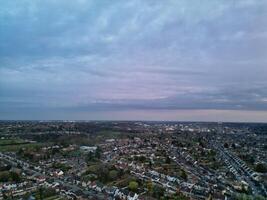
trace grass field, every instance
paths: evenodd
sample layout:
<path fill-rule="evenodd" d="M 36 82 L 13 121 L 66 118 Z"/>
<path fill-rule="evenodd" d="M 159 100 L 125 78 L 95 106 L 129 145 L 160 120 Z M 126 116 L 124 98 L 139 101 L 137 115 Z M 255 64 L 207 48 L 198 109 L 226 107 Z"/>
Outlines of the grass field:
<path fill-rule="evenodd" d="M 41 145 L 40 143 L 28 143 L 27 141 L 20 139 L 0 139 L 0 152 L 13 151 L 17 151 L 21 148 L 26 147 L 30 147 L 34 148 Z"/>
<path fill-rule="evenodd" d="M 26 143 L 26 141 L 18 138 L 19 139 L 0 139 L 0 146 L 3 145 L 11 145 L 15 144 Z"/>
<path fill-rule="evenodd" d="M 96 136 L 95 134 L 97 140 L 99 141 L 97 142 L 102 141 L 106 139 L 116 139 L 121 137 L 122 135 L 122 133 L 121 132 L 111 131 L 99 131 L 101 132 L 97 132 Z"/>
<path fill-rule="evenodd" d="M 57 195 L 49 197 L 48 197 L 43 200 L 63 200 L 63 198 Z"/>

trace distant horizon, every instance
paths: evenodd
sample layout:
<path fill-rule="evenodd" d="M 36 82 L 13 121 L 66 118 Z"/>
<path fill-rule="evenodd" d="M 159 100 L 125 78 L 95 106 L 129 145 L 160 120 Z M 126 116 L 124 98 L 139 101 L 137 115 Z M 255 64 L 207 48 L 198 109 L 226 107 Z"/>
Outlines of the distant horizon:
<path fill-rule="evenodd" d="M 37 118 L 37 117 L 25 119 L 25 114 L 21 113 L 23 118 L 18 119 L 6 118 L 0 118 L 1 121 L 131 121 L 164 122 L 162 121 L 171 122 L 212 122 L 216 123 L 220 122 L 225 123 L 267 123 L 267 119 L 264 121 L 260 121 L 260 118 L 264 118 L 266 113 L 262 111 L 262 116 L 257 116 L 258 112 L 254 113 L 254 121 L 248 119 L 253 114 L 248 114 L 247 111 L 239 111 L 237 116 L 231 116 L 234 114 L 230 111 L 226 112 L 225 110 L 221 111 L 216 110 L 212 112 L 210 110 L 207 114 L 206 111 L 200 110 L 194 110 L 195 114 L 195 118 L 192 118 L 192 111 L 187 114 L 187 110 L 180 110 L 175 113 L 173 111 L 170 116 L 170 111 L 164 111 L 166 112 L 156 110 L 153 114 L 154 118 L 150 117 L 150 113 L 144 110 L 140 111 L 133 112 L 129 115 L 129 111 L 126 111 L 126 115 L 122 112 L 117 112 L 109 113 L 109 118 L 103 118 L 108 115 L 104 110 L 101 116 L 98 111 L 95 115 L 91 113 L 92 117 L 87 115 L 82 118 L 73 118 L 72 115 L 70 116 L 65 113 L 63 113 L 61 117 L 56 117 L 56 115 L 52 116 L 48 116 L 41 118 Z M 248 118 L 244 118 L 244 117 L 248 115 Z M 239 120 L 242 118 L 243 115 L 243 120 Z M 81 113 L 77 114 L 81 116 Z M 99 117 L 93 117 L 97 115 Z M 164 115 L 166 118 L 162 118 Z M 253 112 L 252 110 L 248 112 Z M 87 114 L 86 112 L 83 114 Z M 229 115 L 230 113 L 231 117 Z"/>
<path fill-rule="evenodd" d="M 22 122 L 150 122 L 160 123 L 164 122 L 183 123 L 220 123 L 225 124 L 223 123 L 238 124 L 267 124 L 267 122 L 254 122 L 230 121 L 217 121 L 219 122 L 213 121 L 183 121 L 165 120 L 160 120 L 156 121 L 152 120 L 58 120 L 42 120 L 38 119 L 30 120 L 10 120 L 6 119 L 8 120 L 0 120 L 0 122 L 7 122 L 5 121 L 12 122 L 17 122 L 15 121 Z"/>

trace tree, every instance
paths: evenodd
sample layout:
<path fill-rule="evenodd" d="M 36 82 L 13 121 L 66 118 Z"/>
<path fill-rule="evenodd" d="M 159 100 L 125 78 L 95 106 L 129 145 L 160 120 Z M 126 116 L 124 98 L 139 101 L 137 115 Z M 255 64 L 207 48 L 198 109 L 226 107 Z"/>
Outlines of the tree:
<path fill-rule="evenodd" d="M 153 162 L 149 161 L 149 166 L 150 170 L 152 167 L 152 163 Z"/>
<path fill-rule="evenodd" d="M 109 175 L 108 175 L 110 180 L 115 180 L 118 176 L 118 171 L 114 170 L 110 170 L 112 171 L 109 171 Z"/>
<path fill-rule="evenodd" d="M 171 160 L 169 156 L 167 156 L 166 159 L 166 163 L 169 164 L 171 163 Z"/>
<path fill-rule="evenodd" d="M 262 163 L 258 163 L 255 167 L 255 171 L 261 173 L 266 173 L 267 171 L 267 166 Z"/>
<path fill-rule="evenodd" d="M 0 182 L 7 182 L 9 179 L 9 172 L 8 171 L 4 171 L 0 173 Z"/>
<path fill-rule="evenodd" d="M 146 161 L 146 157 L 145 156 L 141 156 L 138 158 L 140 162 L 145 162 Z"/>
<path fill-rule="evenodd" d="M 211 194 L 209 194 L 209 196 L 207 200 L 212 200 L 213 199 Z"/>
<path fill-rule="evenodd" d="M 151 194 L 153 191 L 153 182 L 151 180 L 147 182 L 146 186 L 147 188 L 149 193 Z"/>
<path fill-rule="evenodd" d="M 99 159 L 100 159 L 101 155 L 101 150 L 98 146 L 95 152 L 95 157 Z"/>
<path fill-rule="evenodd" d="M 23 155 L 24 151 L 23 148 L 20 148 L 17 153 L 19 154 L 17 155 Z"/>
<path fill-rule="evenodd" d="M 178 193 L 177 193 L 172 196 L 172 200 L 189 200 L 189 198 L 184 195 L 184 194 L 180 192 Z"/>
<path fill-rule="evenodd" d="M 224 147 L 227 148 L 229 148 L 229 144 L 228 143 L 224 143 Z"/>
<path fill-rule="evenodd" d="M 53 188 L 43 188 L 43 195 L 44 199 L 45 199 L 52 196 L 56 195 L 56 190 Z"/>
<path fill-rule="evenodd" d="M 139 185 L 138 184 L 136 181 L 130 181 L 128 187 L 131 191 L 135 192 L 138 188 Z"/>
<path fill-rule="evenodd" d="M 86 174 L 92 173 L 96 174 L 97 172 L 98 167 L 100 166 L 97 165 L 90 165 L 87 169 Z"/>
<path fill-rule="evenodd" d="M 98 164 L 97 172 L 98 173 L 96 173 L 99 178 L 99 182 L 100 181 L 104 183 L 105 183 L 107 182 L 109 177 L 108 178 L 109 174 L 109 171 L 106 165 L 100 164 L 99 166 Z"/>
<path fill-rule="evenodd" d="M 21 179 L 18 173 L 11 171 L 10 171 L 9 175 L 12 180 L 12 181 L 19 182 Z"/>
<path fill-rule="evenodd" d="M 41 185 L 38 189 L 38 193 L 37 194 L 39 195 L 40 199 L 41 200 L 45 199 L 44 198 L 44 189 Z"/>
<path fill-rule="evenodd" d="M 180 175 L 184 180 L 187 180 L 187 176 L 188 177 L 186 172 L 183 168 L 182 170 L 181 168 Z"/>
<path fill-rule="evenodd" d="M 153 197 L 157 198 L 155 199 L 160 199 L 164 194 L 165 191 L 164 188 L 156 185 L 154 185 L 153 190 Z"/>
<path fill-rule="evenodd" d="M 6 191 L 2 191 L 2 195 L 4 200 L 8 199 L 8 195 Z"/>
<path fill-rule="evenodd" d="M 87 155 L 87 159 L 86 157 L 87 162 L 92 161 L 94 158 L 94 156 L 92 152 L 90 151 Z"/>

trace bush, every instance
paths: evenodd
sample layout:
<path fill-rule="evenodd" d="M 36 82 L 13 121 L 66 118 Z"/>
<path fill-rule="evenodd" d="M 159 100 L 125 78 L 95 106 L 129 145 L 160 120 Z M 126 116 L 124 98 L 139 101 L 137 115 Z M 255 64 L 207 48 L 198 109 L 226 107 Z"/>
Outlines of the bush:
<path fill-rule="evenodd" d="M 138 188 L 138 183 L 135 181 L 130 181 L 128 187 L 131 191 L 135 192 Z"/>

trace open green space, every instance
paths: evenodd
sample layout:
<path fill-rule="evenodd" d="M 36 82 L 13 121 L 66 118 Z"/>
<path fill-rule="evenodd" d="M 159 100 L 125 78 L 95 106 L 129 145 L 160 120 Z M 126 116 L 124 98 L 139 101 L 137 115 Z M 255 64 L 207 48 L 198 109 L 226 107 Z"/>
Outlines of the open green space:
<path fill-rule="evenodd" d="M 0 143 L 1 147 L 3 145 L 11 145 L 22 144 L 27 143 L 29 142 L 18 138 L 13 138 L 15 139 L 0 139 Z"/>
<path fill-rule="evenodd" d="M 20 144 L 2 145 L 0 143 L 0 152 L 5 152 L 9 151 L 11 152 L 15 152 L 22 148 L 34 148 L 38 147 L 42 145 L 41 143 L 29 143 L 25 144 Z"/>

